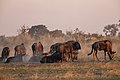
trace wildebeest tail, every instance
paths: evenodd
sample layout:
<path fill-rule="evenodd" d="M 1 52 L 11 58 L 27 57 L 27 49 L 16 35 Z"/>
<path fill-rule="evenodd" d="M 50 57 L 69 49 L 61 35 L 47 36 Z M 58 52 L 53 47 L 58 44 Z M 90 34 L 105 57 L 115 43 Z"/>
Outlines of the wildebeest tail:
<path fill-rule="evenodd" d="M 88 56 L 92 54 L 93 52 L 93 47 L 91 51 L 88 55 Z"/>

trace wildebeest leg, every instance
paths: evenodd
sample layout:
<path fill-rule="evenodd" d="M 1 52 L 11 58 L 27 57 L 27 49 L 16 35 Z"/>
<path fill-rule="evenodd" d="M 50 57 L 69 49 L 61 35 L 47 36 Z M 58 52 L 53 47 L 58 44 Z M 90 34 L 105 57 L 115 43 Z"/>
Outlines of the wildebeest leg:
<path fill-rule="evenodd" d="M 63 53 L 61 53 L 61 64 L 63 61 Z"/>
<path fill-rule="evenodd" d="M 74 60 L 74 55 L 73 51 L 70 55 L 71 62 L 75 61 Z"/>
<path fill-rule="evenodd" d="M 71 59 L 70 57 L 71 53 L 67 53 L 66 56 L 68 57 L 68 61 L 72 60 Z"/>
<path fill-rule="evenodd" d="M 76 54 L 76 58 L 74 59 L 78 60 L 78 54 Z"/>
<path fill-rule="evenodd" d="M 35 55 L 35 51 L 33 51 L 33 55 Z"/>
<path fill-rule="evenodd" d="M 14 56 L 16 56 L 17 55 L 16 50 Z"/>
<path fill-rule="evenodd" d="M 95 62 L 95 50 L 93 53 L 93 59 Z"/>
<path fill-rule="evenodd" d="M 59 53 L 61 54 L 61 64 L 63 61 L 63 57 L 64 57 L 63 53 Z"/>
<path fill-rule="evenodd" d="M 72 53 L 67 53 L 66 56 L 68 59 L 68 61 L 72 62 L 73 58 L 72 60 Z"/>
<path fill-rule="evenodd" d="M 68 61 L 69 57 L 68 59 L 69 55 L 70 54 L 66 53 L 65 52 L 63 60 L 66 62 L 68 62 Z"/>
<path fill-rule="evenodd" d="M 67 53 L 66 57 L 67 56 L 68 57 L 68 61 L 70 61 L 70 54 L 72 53 Z"/>
<path fill-rule="evenodd" d="M 74 59 L 77 60 L 78 54 L 74 54 Z"/>
<path fill-rule="evenodd" d="M 106 62 L 106 51 L 104 51 L 104 59 Z"/>
<path fill-rule="evenodd" d="M 73 63 L 74 59 L 75 55 L 73 53 L 72 55 L 72 59 L 71 57 Z"/>
<path fill-rule="evenodd" d="M 107 49 L 107 53 L 109 57 L 110 60 L 112 60 L 111 53 L 110 55 L 111 50 L 108 46 Z"/>
<path fill-rule="evenodd" d="M 95 50 L 95 55 L 98 61 L 99 61 L 98 57 L 97 56 L 97 50 Z"/>
<path fill-rule="evenodd" d="M 112 60 L 111 55 L 110 56 L 109 52 L 107 52 L 108 55 L 110 60 Z"/>
<path fill-rule="evenodd" d="M 71 60 L 73 63 L 74 59 L 74 51 L 72 51 L 71 54 Z"/>

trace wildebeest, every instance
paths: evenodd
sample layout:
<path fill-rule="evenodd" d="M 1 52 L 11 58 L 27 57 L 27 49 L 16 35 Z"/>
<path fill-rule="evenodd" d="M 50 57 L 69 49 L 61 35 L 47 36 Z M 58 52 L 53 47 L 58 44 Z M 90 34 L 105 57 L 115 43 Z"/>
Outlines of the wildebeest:
<path fill-rule="evenodd" d="M 54 53 L 57 52 L 61 53 L 61 60 L 62 58 L 61 62 L 62 62 L 64 57 L 67 57 L 68 59 L 74 61 L 72 60 L 77 59 L 77 54 L 79 49 L 80 51 L 81 47 L 80 44 L 76 41 L 71 40 L 73 41 L 68 41 L 64 43 L 59 43 L 53 44 L 50 48 L 50 53 Z M 76 53 L 75 54 L 75 52 L 76 52 Z"/>
<path fill-rule="evenodd" d="M 106 51 L 108 55 L 110 60 L 112 60 L 114 56 L 114 53 L 116 52 L 112 51 L 112 42 L 108 40 L 101 40 L 103 41 L 99 41 L 92 44 L 92 49 L 90 53 L 87 55 L 91 55 L 93 53 L 93 57 L 95 61 L 95 59 L 94 55 L 95 55 L 98 61 L 99 61 L 98 57 L 97 56 L 97 52 L 103 50 L 104 52 L 104 58 L 106 61 Z M 94 51 L 94 53 L 92 52 Z"/>
<path fill-rule="evenodd" d="M 43 53 L 43 46 L 41 42 L 37 43 L 34 43 L 32 46 L 33 56 L 38 55 Z"/>
<path fill-rule="evenodd" d="M 34 43 L 32 46 L 33 55 L 30 59 L 30 60 L 28 61 L 34 63 L 32 62 L 36 63 L 34 62 L 40 62 L 40 59 L 44 56 L 42 55 L 43 53 L 43 46 L 41 42 L 37 43 Z"/>
<path fill-rule="evenodd" d="M 70 41 L 65 42 L 65 44 L 67 44 L 70 48 L 70 57 L 72 60 L 72 61 L 76 59 L 77 61 L 78 55 L 79 50 L 81 50 L 81 46 L 79 42 L 72 40 Z"/>
<path fill-rule="evenodd" d="M 14 51 L 15 49 L 15 53 L 13 57 L 9 57 L 6 61 L 5 63 L 14 62 L 23 62 L 23 58 L 22 60 L 23 56 L 27 55 L 26 54 L 26 49 L 24 45 L 24 43 L 20 43 L 22 44 L 15 46 Z"/>
<path fill-rule="evenodd" d="M 18 54 L 18 55 L 11 57 L 7 58 L 6 62 L 4 63 L 15 62 L 23 62 L 23 56 L 26 54 Z"/>
<path fill-rule="evenodd" d="M 50 48 L 50 52 L 48 53 L 53 54 L 54 52 L 54 55 L 58 55 L 59 52 L 61 59 L 60 57 L 62 63 L 64 57 L 68 57 L 69 51 L 70 53 L 70 48 L 67 44 L 61 43 L 57 43 L 53 44 Z"/>
<path fill-rule="evenodd" d="M 59 52 L 60 45 L 64 44 L 62 43 L 56 43 L 52 45 L 51 45 L 49 54 L 50 53 L 51 54 L 57 52 Z"/>
<path fill-rule="evenodd" d="M 51 63 L 60 62 L 61 60 L 61 53 L 60 52 L 56 52 L 54 53 L 49 55 L 45 55 L 40 61 L 40 63 Z"/>
<path fill-rule="evenodd" d="M 2 51 L 1 57 L 0 58 L 0 62 L 5 62 L 5 59 L 7 59 L 10 53 L 10 51 L 9 47 L 4 47 Z"/>
<path fill-rule="evenodd" d="M 14 48 L 15 52 L 14 56 L 16 56 L 20 54 L 24 54 L 22 55 L 26 54 L 26 49 L 24 45 L 24 43 L 20 43 L 22 44 L 18 45 Z"/>

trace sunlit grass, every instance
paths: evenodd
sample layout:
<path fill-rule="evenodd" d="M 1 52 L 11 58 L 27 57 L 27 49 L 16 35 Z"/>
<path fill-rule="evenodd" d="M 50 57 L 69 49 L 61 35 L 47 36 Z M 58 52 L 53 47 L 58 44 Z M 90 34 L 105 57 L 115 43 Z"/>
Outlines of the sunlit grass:
<path fill-rule="evenodd" d="M 81 62 L 65 63 L 61 63 L 45 64 L 28 64 L 16 63 L 4 64 L 0 64 L 0 80 L 12 80 L 10 79 L 15 80 L 13 79 L 18 80 L 36 80 L 34 79 L 42 80 L 40 79 L 44 80 L 46 79 L 49 80 L 53 79 L 54 80 L 80 80 L 78 79 L 83 80 L 103 80 L 101 79 L 108 80 L 114 80 L 114 79 L 116 80 L 120 78 L 119 75 L 120 77 L 120 62 L 118 61 L 112 61 L 108 62 L 87 62 L 83 63 Z"/>

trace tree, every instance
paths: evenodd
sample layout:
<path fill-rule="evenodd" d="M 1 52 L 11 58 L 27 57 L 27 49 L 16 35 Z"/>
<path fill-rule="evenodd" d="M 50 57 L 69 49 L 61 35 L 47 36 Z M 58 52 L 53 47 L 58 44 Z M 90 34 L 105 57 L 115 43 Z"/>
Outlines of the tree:
<path fill-rule="evenodd" d="M 34 26 L 33 26 L 29 29 L 28 34 L 32 35 L 30 36 L 35 36 L 44 35 L 49 33 L 49 31 L 45 25 L 36 25 Z"/>
<path fill-rule="evenodd" d="M 3 42 L 5 39 L 5 35 L 1 35 L 0 38 L 0 42 Z"/>
<path fill-rule="evenodd" d="M 118 24 L 111 24 L 113 25 L 108 25 L 104 27 L 103 31 L 107 37 L 108 33 L 109 34 L 113 36 L 115 36 L 119 30 L 118 28 Z"/>
<path fill-rule="evenodd" d="M 57 30 L 59 29 L 52 31 L 50 31 L 50 35 L 52 35 L 54 37 L 63 37 L 64 35 L 62 32 L 62 30 Z"/>
<path fill-rule="evenodd" d="M 84 34 L 85 32 L 79 30 L 79 28 L 77 28 L 74 30 L 74 34 L 73 35 L 76 41 L 82 40 L 80 41 L 84 40 L 83 36 L 86 34 Z"/>
<path fill-rule="evenodd" d="M 17 30 L 18 34 L 23 34 L 24 36 L 26 32 L 27 33 L 29 29 L 29 27 L 24 24 L 24 25 L 20 27 L 21 28 Z"/>
<path fill-rule="evenodd" d="M 33 26 L 29 29 L 28 34 L 35 38 L 37 40 L 41 39 L 40 38 L 40 36 L 45 36 L 43 35 L 49 34 L 49 31 L 45 25 L 37 25 Z"/>

